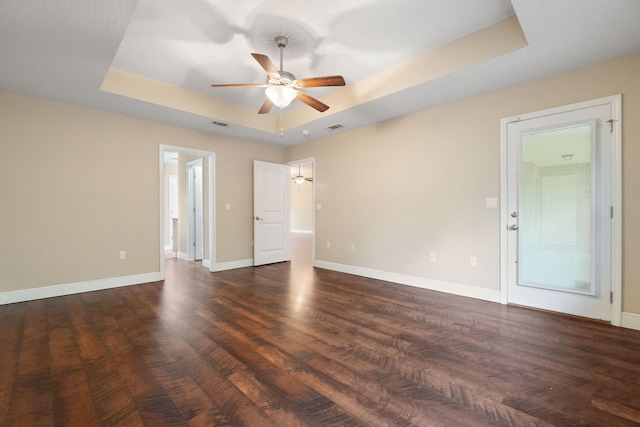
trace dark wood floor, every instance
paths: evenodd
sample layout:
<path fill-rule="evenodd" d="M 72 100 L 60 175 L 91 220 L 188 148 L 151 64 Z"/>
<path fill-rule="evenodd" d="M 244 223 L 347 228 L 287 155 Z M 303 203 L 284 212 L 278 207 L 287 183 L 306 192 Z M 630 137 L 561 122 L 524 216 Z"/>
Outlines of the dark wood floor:
<path fill-rule="evenodd" d="M 116 289 L 0 306 L 0 426 L 161 426 L 165 425 L 334 426 L 418 425 L 423 426 L 627 426 L 640 424 L 640 333 L 592 321 L 480 301 L 312 268 L 307 255 L 288 263 L 211 274 L 196 264 L 173 259 L 166 261 L 166 281 Z"/>

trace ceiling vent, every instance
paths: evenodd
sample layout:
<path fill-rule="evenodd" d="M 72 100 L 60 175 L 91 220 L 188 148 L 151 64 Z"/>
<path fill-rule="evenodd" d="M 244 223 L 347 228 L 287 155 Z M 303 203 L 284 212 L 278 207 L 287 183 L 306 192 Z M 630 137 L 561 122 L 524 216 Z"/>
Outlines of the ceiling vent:
<path fill-rule="evenodd" d="M 227 123 L 215 121 L 210 122 L 214 125 L 222 127 L 227 127 L 230 125 Z"/>
<path fill-rule="evenodd" d="M 334 131 L 344 127 L 344 126 L 340 124 L 335 124 L 337 125 L 330 126 L 325 129 L 329 131 Z"/>

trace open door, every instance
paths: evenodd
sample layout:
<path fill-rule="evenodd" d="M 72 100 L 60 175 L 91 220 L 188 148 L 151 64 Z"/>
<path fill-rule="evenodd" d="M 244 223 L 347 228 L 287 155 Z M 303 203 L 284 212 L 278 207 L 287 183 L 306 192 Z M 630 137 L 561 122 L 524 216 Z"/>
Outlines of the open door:
<path fill-rule="evenodd" d="M 290 167 L 286 165 L 254 161 L 254 266 L 291 260 L 290 247 Z"/>

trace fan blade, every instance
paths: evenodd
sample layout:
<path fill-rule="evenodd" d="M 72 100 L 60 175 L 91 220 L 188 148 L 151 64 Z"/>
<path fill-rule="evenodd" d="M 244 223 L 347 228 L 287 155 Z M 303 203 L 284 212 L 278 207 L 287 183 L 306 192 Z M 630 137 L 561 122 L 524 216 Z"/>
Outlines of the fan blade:
<path fill-rule="evenodd" d="M 258 112 L 258 114 L 265 114 L 269 113 L 273 105 L 272 101 L 267 97 L 265 101 L 262 106 Z"/>
<path fill-rule="evenodd" d="M 267 87 L 267 85 L 265 84 L 250 84 L 246 83 L 248 84 L 212 84 L 211 87 L 260 87 Z"/>
<path fill-rule="evenodd" d="M 303 92 L 299 91 L 297 93 L 297 98 L 301 101 L 315 109 L 319 111 L 319 112 L 323 112 L 330 108 L 329 106 L 310 96 Z"/>
<path fill-rule="evenodd" d="M 298 85 L 302 88 L 316 87 L 331 86 L 345 86 L 345 81 L 343 77 L 338 75 L 334 75 L 336 76 L 331 76 L 308 78 L 298 80 Z"/>
<path fill-rule="evenodd" d="M 306 181 L 313 182 L 313 178 L 305 178 Z"/>
<path fill-rule="evenodd" d="M 262 67 L 266 72 L 269 77 L 276 79 L 280 79 L 281 75 L 268 56 L 256 53 L 251 54 Z"/>

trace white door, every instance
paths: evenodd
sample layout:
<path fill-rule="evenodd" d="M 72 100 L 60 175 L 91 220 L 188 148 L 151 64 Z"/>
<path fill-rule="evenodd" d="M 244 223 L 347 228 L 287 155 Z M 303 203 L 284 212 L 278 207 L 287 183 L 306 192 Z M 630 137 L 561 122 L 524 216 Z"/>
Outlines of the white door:
<path fill-rule="evenodd" d="M 611 320 L 611 150 L 612 146 L 611 105 L 600 105 L 509 123 L 507 127 L 507 169 L 508 205 L 507 209 L 508 247 L 508 302 L 533 307 L 603 320 Z"/>
<path fill-rule="evenodd" d="M 189 260 L 202 260 L 204 256 L 204 215 L 203 192 L 203 174 L 202 159 L 198 159 L 188 163 L 188 174 L 189 184 L 188 189 L 189 193 L 188 198 L 188 210 L 189 210 L 187 223 L 188 231 L 187 235 L 189 248 L 188 249 Z"/>
<path fill-rule="evenodd" d="M 290 249 L 290 167 L 285 165 L 254 161 L 254 266 L 278 262 L 291 260 Z"/>

